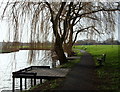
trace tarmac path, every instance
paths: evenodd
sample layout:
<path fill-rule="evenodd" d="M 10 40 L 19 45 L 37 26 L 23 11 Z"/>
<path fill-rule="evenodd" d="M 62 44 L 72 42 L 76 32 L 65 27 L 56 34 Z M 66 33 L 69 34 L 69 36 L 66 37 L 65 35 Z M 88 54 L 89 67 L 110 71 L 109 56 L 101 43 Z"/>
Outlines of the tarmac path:
<path fill-rule="evenodd" d="M 78 90 L 97 90 L 97 87 L 98 83 L 96 74 L 95 69 L 95 64 L 92 56 L 88 53 L 82 50 L 80 51 L 83 53 L 83 57 L 82 55 L 80 63 L 76 64 L 77 65 L 73 68 L 71 70 L 67 76 L 62 86 L 58 89 L 59 91 L 64 90 L 68 90 L 70 91 L 75 90 L 73 91 Z"/>

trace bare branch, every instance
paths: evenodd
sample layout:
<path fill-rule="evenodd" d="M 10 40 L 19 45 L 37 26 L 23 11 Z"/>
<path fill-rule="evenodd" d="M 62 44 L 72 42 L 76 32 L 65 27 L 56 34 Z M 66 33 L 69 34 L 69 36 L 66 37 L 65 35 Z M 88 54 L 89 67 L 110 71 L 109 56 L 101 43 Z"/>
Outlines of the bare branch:
<path fill-rule="evenodd" d="M 48 2 L 44 2 L 47 4 L 51 14 L 51 19 L 52 23 L 54 20 L 54 15 L 53 17 L 54 13 L 54 12 L 51 7 L 49 3 Z"/>
<path fill-rule="evenodd" d="M 2 15 L 2 20 L 4 16 L 7 8 L 9 5 L 9 1 L 8 1 L 5 7 Z"/>
<path fill-rule="evenodd" d="M 58 20 L 60 17 L 65 5 L 66 5 L 66 2 L 62 2 L 61 6 L 56 16 L 55 21 L 59 21 Z"/>
<path fill-rule="evenodd" d="M 83 13 L 77 16 L 79 16 L 80 17 L 94 13 L 96 13 L 102 11 L 108 11 L 106 12 L 113 11 L 120 11 L 120 9 L 100 9 L 98 10 L 91 11 L 89 12 Z"/>
<path fill-rule="evenodd" d="M 75 36 L 75 38 L 72 44 L 74 44 L 77 38 L 78 34 L 79 33 L 90 28 L 94 28 L 94 26 L 90 26 L 79 30 L 77 30 L 77 32 Z M 74 32 L 76 32 L 75 30 Z"/>

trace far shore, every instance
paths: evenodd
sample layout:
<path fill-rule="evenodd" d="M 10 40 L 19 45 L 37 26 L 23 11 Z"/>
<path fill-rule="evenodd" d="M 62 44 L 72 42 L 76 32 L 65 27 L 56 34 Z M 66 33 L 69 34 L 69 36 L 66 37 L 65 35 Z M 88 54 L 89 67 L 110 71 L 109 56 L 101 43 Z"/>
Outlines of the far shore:
<path fill-rule="evenodd" d="M 51 50 L 51 49 L 50 45 L 48 48 L 48 46 L 40 47 L 42 46 L 36 47 L 31 46 L 33 47 L 29 46 L 25 47 L 27 46 L 23 47 L 25 46 L 11 46 L 6 48 L 4 47 L 1 51 L 1 53 L 7 53 L 16 52 L 20 50 Z"/>

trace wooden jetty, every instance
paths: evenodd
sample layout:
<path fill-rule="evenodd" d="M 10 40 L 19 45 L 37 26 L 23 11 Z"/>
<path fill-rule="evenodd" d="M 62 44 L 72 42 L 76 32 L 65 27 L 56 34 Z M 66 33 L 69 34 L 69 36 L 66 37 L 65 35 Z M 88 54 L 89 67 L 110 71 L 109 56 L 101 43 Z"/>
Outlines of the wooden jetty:
<path fill-rule="evenodd" d="M 50 68 L 50 66 L 31 66 L 29 67 L 18 71 L 11 73 L 13 74 L 12 78 L 13 76 L 13 89 L 12 87 L 13 92 L 15 92 L 15 78 L 20 78 L 20 91 L 22 91 L 22 80 L 24 77 L 25 81 L 25 89 L 27 89 L 27 83 L 26 82 L 28 81 L 26 81 L 28 78 L 31 79 L 31 86 L 33 86 L 33 82 L 32 84 L 33 81 L 35 86 L 36 84 L 36 79 L 40 79 L 40 83 L 42 83 L 42 79 L 49 79 L 47 80 L 58 78 L 64 78 L 67 74 L 69 70 L 70 69 L 62 68 Z"/>

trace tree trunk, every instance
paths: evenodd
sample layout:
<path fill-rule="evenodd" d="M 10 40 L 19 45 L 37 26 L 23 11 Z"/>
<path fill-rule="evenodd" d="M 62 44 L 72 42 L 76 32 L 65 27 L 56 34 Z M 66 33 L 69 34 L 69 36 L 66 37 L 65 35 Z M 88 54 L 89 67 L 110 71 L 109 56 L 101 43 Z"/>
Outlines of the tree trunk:
<path fill-rule="evenodd" d="M 69 39 L 68 43 L 65 43 L 64 46 L 65 49 L 68 55 L 68 56 L 72 56 L 72 51 L 73 53 L 72 49 L 73 43 L 73 27 L 74 26 L 70 25 L 70 32 Z"/>
<path fill-rule="evenodd" d="M 61 40 L 56 40 L 54 47 L 54 49 L 57 55 L 60 62 L 60 64 L 68 63 L 67 62 L 67 61 L 66 57 L 64 53 L 64 51 L 62 47 L 62 42 L 59 41 Z"/>
<path fill-rule="evenodd" d="M 69 57 L 72 56 L 72 51 L 73 53 L 72 49 L 72 46 L 74 46 L 70 43 L 65 43 L 64 45 L 64 49 L 66 53 L 67 53 Z"/>
<path fill-rule="evenodd" d="M 64 38 L 65 37 L 61 37 L 58 31 L 59 27 L 59 23 L 58 23 L 60 19 L 60 17 L 64 8 L 66 4 L 66 2 L 62 2 L 60 6 L 61 6 L 58 11 L 56 15 L 53 10 L 55 9 L 52 9 L 50 4 L 47 2 L 45 3 L 47 4 L 51 14 L 51 21 L 53 25 L 52 24 L 53 30 L 53 32 L 56 38 L 55 45 L 54 44 L 54 49 L 57 55 L 61 65 L 62 64 L 63 64 L 67 62 L 66 55 L 65 57 L 64 51 L 62 46 Z M 65 33 L 64 31 L 63 36 L 65 36 L 66 32 Z"/>

